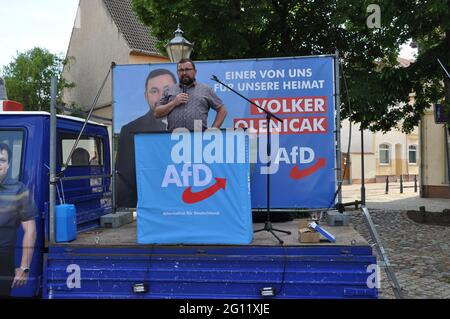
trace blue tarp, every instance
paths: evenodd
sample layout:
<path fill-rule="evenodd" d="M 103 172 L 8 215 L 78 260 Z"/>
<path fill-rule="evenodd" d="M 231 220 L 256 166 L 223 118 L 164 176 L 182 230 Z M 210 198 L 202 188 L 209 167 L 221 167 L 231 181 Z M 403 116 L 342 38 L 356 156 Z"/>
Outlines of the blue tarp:
<path fill-rule="evenodd" d="M 204 132 L 185 132 L 174 139 L 170 133 L 139 134 L 135 136 L 136 165 L 138 198 L 137 211 L 137 242 L 141 244 L 249 244 L 252 239 L 252 227 L 250 193 L 250 166 L 248 158 L 248 138 L 243 131 L 232 133 L 236 135 L 233 143 L 225 138 L 226 132 L 217 130 L 213 133 Z M 226 160 L 225 152 L 230 153 L 232 148 L 234 152 L 233 163 L 221 163 L 221 159 Z"/>

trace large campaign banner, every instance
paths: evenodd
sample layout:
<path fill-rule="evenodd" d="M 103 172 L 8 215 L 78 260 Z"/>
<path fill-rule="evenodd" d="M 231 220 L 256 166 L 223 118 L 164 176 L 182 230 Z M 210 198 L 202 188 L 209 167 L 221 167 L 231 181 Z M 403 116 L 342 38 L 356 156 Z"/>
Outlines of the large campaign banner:
<path fill-rule="evenodd" d="M 316 57 L 304 57 L 246 60 L 206 61 L 196 61 L 197 80 L 210 86 L 223 101 L 229 112 L 222 127 L 228 128 L 248 128 L 249 132 L 256 132 L 256 138 L 250 148 L 256 156 L 256 165 L 252 166 L 251 181 L 252 208 L 266 208 L 267 178 L 265 167 L 267 162 L 265 155 L 268 127 L 272 134 L 271 181 L 271 191 L 270 206 L 274 208 L 326 208 L 334 205 L 336 186 L 334 77 L 334 56 L 318 56 Z M 147 65 L 119 65 L 114 68 L 113 96 L 114 100 L 114 133 L 120 133 L 122 126 L 149 111 L 150 102 L 145 100 L 143 92 L 147 75 L 155 69 L 165 69 L 176 75 L 176 63 Z M 273 120 L 268 124 L 264 113 L 255 106 L 211 78 L 216 75 L 219 80 L 249 99 L 260 107 L 270 111 L 284 121 L 280 122 Z M 214 110 L 210 110 L 207 124 L 211 125 L 215 116 Z"/>
<path fill-rule="evenodd" d="M 250 168 L 248 156 L 248 136 L 243 130 L 235 131 L 214 130 L 204 132 L 157 133 L 139 134 L 135 135 L 137 180 L 138 188 L 137 223 L 137 242 L 141 244 L 249 244 L 253 236 L 250 197 Z"/>

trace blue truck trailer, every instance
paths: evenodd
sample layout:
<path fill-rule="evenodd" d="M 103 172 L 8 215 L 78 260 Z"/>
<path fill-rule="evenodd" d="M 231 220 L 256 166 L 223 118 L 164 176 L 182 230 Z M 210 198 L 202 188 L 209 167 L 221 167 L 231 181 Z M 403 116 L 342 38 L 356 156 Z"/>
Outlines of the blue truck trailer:
<path fill-rule="evenodd" d="M 0 142 L 9 144 L 13 152 L 9 176 L 19 180 L 28 187 L 38 207 L 39 213 L 35 218 L 37 233 L 34 253 L 30 267 L 29 280 L 25 286 L 13 289 L 11 295 L 17 297 L 41 297 L 46 299 L 69 298 L 102 298 L 106 299 L 129 298 L 153 299 L 158 298 L 253 298 L 378 298 L 377 285 L 371 285 L 376 258 L 370 245 L 350 227 L 340 227 L 336 237 L 336 243 L 303 244 L 298 242 L 298 225 L 296 221 L 284 222 L 281 227 L 292 231 L 292 235 L 283 235 L 284 245 L 280 245 L 268 232 L 256 233 L 251 245 L 140 245 L 136 243 L 136 222 L 117 228 L 100 228 L 100 217 L 112 212 L 110 141 L 107 126 L 73 117 L 58 115 L 56 120 L 54 157 L 56 178 L 52 180 L 50 172 L 50 155 L 51 115 L 45 112 L 0 112 Z M 51 200 L 49 184 L 56 189 L 55 204 L 74 204 L 76 208 L 77 237 L 75 241 L 58 243 L 54 239 L 54 217 L 50 215 Z M 84 163 L 76 163 L 69 158 L 80 131 L 83 131 L 76 148 L 84 148 L 90 156 Z M 16 249 L 16 267 L 21 262 L 23 231 L 19 228 Z M 255 229 L 261 227 L 255 223 Z"/>

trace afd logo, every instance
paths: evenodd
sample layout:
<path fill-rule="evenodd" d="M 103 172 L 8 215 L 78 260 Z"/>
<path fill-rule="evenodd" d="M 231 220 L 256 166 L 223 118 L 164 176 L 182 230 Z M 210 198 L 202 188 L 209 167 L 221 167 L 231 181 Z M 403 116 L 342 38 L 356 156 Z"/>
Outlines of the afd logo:
<path fill-rule="evenodd" d="M 304 178 L 313 174 L 326 166 L 326 162 L 325 158 L 320 157 L 316 159 L 315 153 L 313 149 L 309 147 L 304 147 L 294 146 L 289 150 L 282 147 L 279 148 L 278 153 L 275 160 L 276 166 L 281 162 L 288 164 L 294 164 L 290 171 L 290 178 L 295 179 L 295 180 Z"/>
<path fill-rule="evenodd" d="M 204 200 L 212 196 L 217 192 L 222 189 L 225 191 L 226 183 L 226 178 L 215 178 L 215 183 L 212 185 L 198 192 L 193 192 L 191 187 L 204 187 L 210 184 L 213 180 L 213 175 L 211 170 L 207 164 L 201 164 L 184 163 L 179 173 L 176 165 L 168 165 L 161 185 L 162 188 L 166 188 L 173 184 L 177 187 L 186 187 L 182 195 L 182 201 L 188 204 L 193 204 Z"/>

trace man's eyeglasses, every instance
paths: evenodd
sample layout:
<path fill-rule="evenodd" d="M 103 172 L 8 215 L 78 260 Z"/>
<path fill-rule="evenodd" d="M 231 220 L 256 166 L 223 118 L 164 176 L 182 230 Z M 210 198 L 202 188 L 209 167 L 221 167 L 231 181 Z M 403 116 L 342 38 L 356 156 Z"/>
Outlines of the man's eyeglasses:
<path fill-rule="evenodd" d="M 185 73 L 186 71 L 186 73 L 195 69 L 191 68 L 186 68 L 184 69 L 178 69 L 177 71 L 181 73 Z"/>

